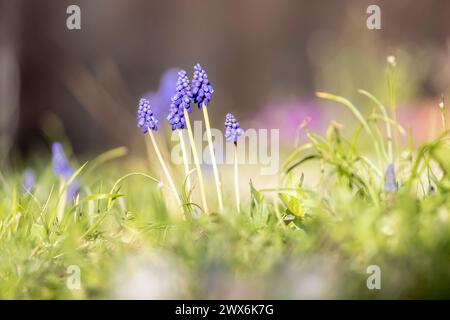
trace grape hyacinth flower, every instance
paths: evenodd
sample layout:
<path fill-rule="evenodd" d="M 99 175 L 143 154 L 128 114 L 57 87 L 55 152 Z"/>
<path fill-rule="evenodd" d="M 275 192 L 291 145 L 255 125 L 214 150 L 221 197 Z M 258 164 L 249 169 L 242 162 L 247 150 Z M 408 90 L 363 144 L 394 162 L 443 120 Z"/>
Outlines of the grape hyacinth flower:
<path fill-rule="evenodd" d="M 146 132 L 149 135 L 157 156 L 158 160 L 159 160 L 164 173 L 174 194 L 179 205 L 181 205 L 181 201 L 178 194 L 171 176 L 157 144 L 153 132 L 154 131 L 156 132 L 158 129 L 157 125 L 158 121 L 154 115 L 149 100 L 144 98 L 141 98 L 138 105 L 137 118 L 137 125 L 145 135 Z"/>
<path fill-rule="evenodd" d="M 176 130 L 177 129 L 182 129 L 186 128 L 186 122 L 184 114 L 184 108 L 181 103 L 177 106 L 173 101 L 170 106 L 169 113 L 170 114 L 166 117 L 171 127 L 172 131 Z"/>
<path fill-rule="evenodd" d="M 203 105 L 208 106 L 214 91 L 209 81 L 208 76 L 204 69 L 197 63 L 194 67 L 194 73 L 192 83 L 192 91 L 194 103 L 197 103 L 199 110 Z"/>
<path fill-rule="evenodd" d="M 189 90 L 189 81 L 184 70 L 179 71 L 179 77 L 176 84 L 176 91 L 175 95 L 171 98 L 171 102 L 167 119 L 171 127 L 172 131 L 177 130 L 179 136 L 183 159 L 184 165 L 184 169 L 186 177 L 186 183 L 188 191 L 188 194 L 190 194 L 189 190 L 191 189 L 191 186 L 189 174 L 189 165 L 186 147 L 182 131 L 181 130 L 186 128 L 186 121 L 184 113 L 185 108 L 190 111 L 191 94 Z"/>
<path fill-rule="evenodd" d="M 205 127 L 207 135 L 208 143 L 213 170 L 215 182 L 219 205 L 220 211 L 223 211 L 223 203 L 221 186 L 213 144 L 210 123 L 207 108 L 211 100 L 212 95 L 214 91 L 209 81 L 208 76 L 203 68 L 197 63 L 194 67 L 194 71 L 192 83 L 192 94 L 193 102 L 198 104 L 198 108 L 202 109 L 205 121 Z"/>
<path fill-rule="evenodd" d="M 180 70 L 178 73 L 178 78 L 176 84 L 176 93 L 172 96 L 171 101 L 169 112 L 167 119 L 171 126 L 172 130 L 180 129 L 184 129 L 186 126 L 186 121 L 184 113 L 185 108 L 189 114 L 192 112 L 191 106 L 192 100 L 192 92 L 190 91 L 189 80 L 187 74 L 185 70 Z"/>
<path fill-rule="evenodd" d="M 225 127 L 225 133 L 226 141 L 230 142 L 234 142 L 236 145 L 238 137 L 242 135 L 243 131 L 240 127 L 240 125 L 235 118 L 231 113 L 226 114 Z"/>
<path fill-rule="evenodd" d="M 186 122 L 184 114 L 184 111 L 182 107 L 179 108 L 170 106 L 170 112 L 167 118 L 172 130 L 173 131 L 177 129 L 182 129 L 186 128 Z"/>
<path fill-rule="evenodd" d="M 29 168 L 26 168 L 24 172 L 23 181 L 23 187 L 26 192 L 31 193 L 35 185 L 36 179 L 35 173 L 33 169 Z"/>
<path fill-rule="evenodd" d="M 225 136 L 227 142 L 233 142 L 234 146 L 234 172 L 235 188 L 235 192 L 237 211 L 240 212 L 240 206 L 239 187 L 238 180 L 239 182 L 238 173 L 238 162 L 237 143 L 237 139 L 243 134 L 243 130 L 240 127 L 239 123 L 231 113 L 227 113 L 225 121 Z"/>
<path fill-rule="evenodd" d="M 385 175 L 384 190 L 386 192 L 396 192 L 397 190 L 396 176 L 395 171 L 395 167 L 393 163 L 390 163 L 387 168 L 386 171 Z"/>
<path fill-rule="evenodd" d="M 158 121 L 154 116 L 149 100 L 145 98 L 141 98 L 139 102 L 137 116 L 137 125 L 141 130 L 143 133 L 147 133 L 148 129 L 155 131 L 159 130 L 158 129 L 157 125 Z"/>
<path fill-rule="evenodd" d="M 173 104 L 173 106 L 179 108 L 181 107 L 181 110 L 186 109 L 190 114 L 192 111 L 191 106 L 190 106 L 193 100 L 193 96 L 190 87 L 189 83 L 189 79 L 185 70 L 180 70 L 178 73 L 178 78 L 176 84 L 176 92 L 170 101 L 172 101 L 171 108 Z"/>
<path fill-rule="evenodd" d="M 197 173 L 200 189 L 203 208 L 204 211 L 208 212 L 208 206 L 207 206 L 205 189 L 202 172 L 200 166 L 198 155 L 191 125 L 189 115 L 192 111 L 191 104 L 193 101 L 193 96 L 191 91 L 187 74 L 185 70 L 180 70 L 178 74 L 178 79 L 176 83 L 176 93 L 172 98 L 172 102 L 170 108 L 170 113 L 168 117 L 168 120 L 171 125 L 172 130 L 185 128 L 183 127 L 186 126 L 188 133 Z"/>

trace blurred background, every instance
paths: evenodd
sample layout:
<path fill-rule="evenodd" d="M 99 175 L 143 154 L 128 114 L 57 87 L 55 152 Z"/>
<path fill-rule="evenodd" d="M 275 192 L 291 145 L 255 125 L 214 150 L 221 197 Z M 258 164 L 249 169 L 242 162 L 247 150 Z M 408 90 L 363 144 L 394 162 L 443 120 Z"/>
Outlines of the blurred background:
<path fill-rule="evenodd" d="M 211 0 L 174 0 L 156 1 L 134 0 L 58 0 L 20 1 L 0 0 L 0 151 L 1 159 L 12 153 L 25 158 L 33 151 L 64 134 L 77 153 L 131 144 L 139 134 L 135 122 L 136 104 L 141 95 L 149 95 L 157 108 L 163 123 L 173 89 L 177 69 L 182 68 L 192 73 L 192 66 L 199 61 L 206 70 L 215 90 L 210 111 L 213 127 L 222 128 L 225 114 L 232 111 L 246 127 L 281 128 L 281 137 L 286 144 L 293 144 L 293 134 L 300 123 L 308 116 L 315 131 L 323 131 L 329 120 L 350 116 L 341 109 L 328 108 L 314 96 L 314 91 L 326 91 L 347 97 L 358 103 L 358 107 L 369 108 L 368 101 L 357 94 L 357 88 L 368 89 L 387 104 L 386 57 L 393 54 L 397 58 L 396 77 L 400 118 L 406 128 L 412 127 L 417 141 L 427 138 L 434 123 L 439 121 L 437 105 L 442 94 L 449 93 L 450 79 L 450 2 L 446 0 L 407 0 L 385 1 L 345 0 L 336 1 L 264 0 L 227 1 Z M 81 30 L 68 30 L 66 26 L 67 8 L 71 3 L 81 7 Z M 367 8 L 372 3 L 381 7 L 381 30 L 370 30 L 366 28 Z"/>

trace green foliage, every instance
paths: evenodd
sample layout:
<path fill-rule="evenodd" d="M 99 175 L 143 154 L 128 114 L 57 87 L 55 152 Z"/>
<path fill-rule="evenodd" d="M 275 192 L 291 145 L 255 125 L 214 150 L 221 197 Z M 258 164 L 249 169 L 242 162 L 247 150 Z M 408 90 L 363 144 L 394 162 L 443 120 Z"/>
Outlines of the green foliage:
<path fill-rule="evenodd" d="M 120 148 L 107 152 L 79 168 L 70 179 L 80 179 L 82 187 L 81 195 L 73 202 L 66 203 L 61 220 L 56 214 L 64 189 L 70 181 L 61 187 L 51 173 L 50 164 L 38 172 L 38 181 L 33 193 L 25 192 L 21 186 L 21 173 L 9 171 L 0 173 L 0 298 L 74 299 L 130 297 L 130 293 L 141 288 L 137 283 L 144 282 L 144 288 L 158 288 L 150 293 L 146 291 L 141 295 L 151 298 L 448 298 L 450 294 L 450 166 L 450 149 L 448 132 L 422 146 L 415 152 L 408 146 L 405 150 L 384 140 L 380 127 L 385 127 L 387 136 L 404 133 L 403 128 L 388 116 L 388 112 L 378 99 L 366 91 L 360 90 L 378 110 L 365 117 L 354 104 L 344 98 L 324 93 L 317 95 L 347 107 L 359 122 L 350 139 L 342 135 L 339 124 L 332 122 L 324 138 L 304 128 L 309 141 L 292 152 L 283 164 L 276 185 L 269 189 L 259 188 L 250 180 L 247 200 L 243 199 L 242 212 L 236 213 L 233 201 L 226 201 L 225 213 L 207 215 L 194 200 L 197 189 L 186 190 L 186 177 L 181 178 L 183 208 L 177 207 L 171 193 L 160 180 L 146 173 L 126 170 L 137 166 L 128 159 L 110 162 L 126 154 L 126 149 Z M 382 289 L 373 291 L 366 288 L 367 266 L 379 265 L 382 273 Z M 397 170 L 397 192 L 387 193 L 383 190 L 385 167 L 393 162 Z M 69 265 L 79 266 L 81 273 L 81 290 L 71 289 L 66 284 L 70 276 L 67 272 Z M 374 148 L 373 152 L 358 147 L 361 139 L 369 139 Z M 131 260 L 142 266 L 136 270 L 127 271 Z M 225 190 L 229 196 L 233 190 Z"/>

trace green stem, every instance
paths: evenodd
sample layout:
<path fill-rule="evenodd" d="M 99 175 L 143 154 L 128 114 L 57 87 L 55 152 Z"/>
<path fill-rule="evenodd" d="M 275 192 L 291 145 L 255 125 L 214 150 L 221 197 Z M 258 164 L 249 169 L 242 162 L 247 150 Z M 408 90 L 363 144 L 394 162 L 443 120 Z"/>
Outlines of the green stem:
<path fill-rule="evenodd" d="M 395 79 L 394 76 L 395 67 L 391 65 L 388 66 L 387 74 L 387 78 L 389 95 L 389 100 L 392 114 L 392 118 L 396 124 L 397 122 L 396 101 Z M 398 152 L 399 142 L 398 135 L 396 132 L 393 136 L 393 141 L 396 152 Z"/>
<path fill-rule="evenodd" d="M 316 96 L 320 98 L 331 100 L 341 104 L 349 109 L 359 121 L 369 136 L 373 141 L 375 150 L 380 168 L 383 168 L 383 164 L 382 159 L 380 148 L 377 140 L 367 122 L 357 108 L 348 100 L 342 97 L 327 93 L 323 92 L 316 92 Z"/>
<path fill-rule="evenodd" d="M 442 110 L 442 116 L 441 114 L 442 120 L 442 125 L 445 132 L 447 130 L 446 126 L 447 128 L 446 124 L 446 120 L 444 112 Z"/>
<path fill-rule="evenodd" d="M 169 185 L 173 191 L 176 198 L 178 204 L 181 206 L 182 204 L 179 196 L 174 183 L 168 169 L 159 149 L 154 136 L 152 130 L 148 130 L 149 135 L 154 148 L 157 156 L 159 160 L 164 173 L 169 183 Z"/>
<path fill-rule="evenodd" d="M 197 150 L 193 135 L 192 128 L 190 122 L 189 114 L 185 108 L 184 111 L 184 116 L 185 116 L 189 139 L 191 144 L 192 152 L 196 169 L 198 177 L 201 195 L 201 197 L 203 208 L 204 211 L 209 213 L 209 212 L 206 199 L 205 186 L 204 187 L 203 177 L 198 157 Z"/>
<path fill-rule="evenodd" d="M 219 206 L 221 213 L 223 210 L 223 201 L 222 196 L 221 183 L 219 178 L 219 174 L 217 166 L 217 162 L 215 156 L 214 148 L 212 140 L 209 117 L 208 114 L 207 107 L 204 103 L 202 107 L 202 108 L 205 121 L 205 124 L 208 142 L 211 159 L 216 187 L 217 194 L 218 198 Z"/>
<path fill-rule="evenodd" d="M 383 104 L 374 96 L 368 92 L 364 90 L 358 90 L 358 92 L 366 96 L 374 102 L 377 107 L 378 107 L 385 118 L 386 120 L 387 146 L 388 144 L 388 156 L 390 163 L 394 163 L 393 152 L 393 139 L 391 125 L 389 116 L 387 111 Z M 396 124 L 397 124 L 395 120 L 391 120 Z"/>
<path fill-rule="evenodd" d="M 65 181 L 61 176 L 60 181 L 60 197 L 58 201 L 57 208 L 57 215 L 56 215 L 59 222 L 60 223 L 61 223 L 64 213 L 67 197 L 67 193 L 65 189 L 64 190 L 65 182 Z"/>
<path fill-rule="evenodd" d="M 235 189 L 236 205 L 238 213 L 240 212 L 240 201 L 239 188 L 238 165 L 238 157 L 237 148 L 237 144 L 235 141 L 234 146 L 235 144 L 234 153 L 234 179 L 235 185 L 234 187 Z"/>
<path fill-rule="evenodd" d="M 442 123 L 443 131 L 446 131 L 447 129 L 446 120 L 445 107 L 442 107 L 441 110 L 441 119 Z"/>
<path fill-rule="evenodd" d="M 190 178 L 190 173 L 189 164 L 188 160 L 186 147 L 183 135 L 183 133 L 181 130 L 177 130 L 178 132 L 181 146 L 183 159 L 184 164 L 184 168 L 186 179 L 186 184 L 188 191 L 188 202 L 190 197 L 189 196 L 191 187 Z"/>

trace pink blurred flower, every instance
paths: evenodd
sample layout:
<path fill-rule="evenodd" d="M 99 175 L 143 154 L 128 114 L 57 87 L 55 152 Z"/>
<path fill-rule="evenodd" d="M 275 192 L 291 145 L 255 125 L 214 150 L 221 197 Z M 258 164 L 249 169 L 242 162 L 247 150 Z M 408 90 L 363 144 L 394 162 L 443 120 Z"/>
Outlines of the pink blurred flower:
<path fill-rule="evenodd" d="M 419 101 L 411 103 L 407 106 L 399 107 L 397 110 L 399 124 L 408 132 L 411 128 L 413 143 L 416 145 L 421 144 L 428 140 L 436 138 L 443 130 L 441 120 L 441 113 L 438 105 L 439 103 L 439 98 Z M 407 139 L 407 136 L 403 136 L 401 140 L 406 143 Z"/>
<path fill-rule="evenodd" d="M 326 124 L 323 113 L 317 105 L 312 99 L 304 99 L 306 100 L 273 103 L 263 107 L 261 109 L 250 122 L 247 122 L 247 127 L 256 128 L 279 129 L 281 141 L 288 144 L 293 143 L 299 140 L 304 142 L 306 139 L 305 134 L 301 126 L 307 119 L 309 131 L 319 132 Z"/>

